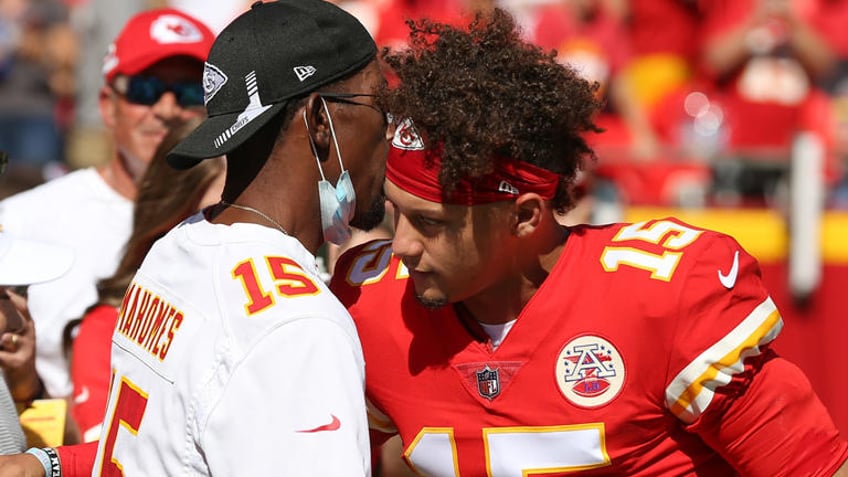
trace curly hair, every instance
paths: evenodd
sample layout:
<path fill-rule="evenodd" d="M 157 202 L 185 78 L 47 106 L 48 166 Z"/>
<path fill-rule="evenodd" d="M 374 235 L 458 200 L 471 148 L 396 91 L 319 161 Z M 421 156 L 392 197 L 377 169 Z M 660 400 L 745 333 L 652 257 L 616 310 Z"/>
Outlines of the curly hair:
<path fill-rule="evenodd" d="M 562 212 L 574 206 L 571 191 L 578 170 L 586 160 L 595 160 L 595 155 L 582 136 L 586 131 L 601 132 L 592 120 L 601 105 L 594 95 L 599 85 L 587 82 L 572 69 L 556 62 L 554 54 L 522 40 L 513 18 L 505 11 L 497 8 L 490 16 L 477 15 L 466 29 L 426 20 L 406 21 L 411 30 L 408 49 L 393 51 L 384 48 L 381 56 L 400 82 L 380 99 L 381 106 L 398 117 L 412 117 L 418 132 L 432 145 L 437 144 L 442 148 L 440 180 L 446 190 L 451 190 L 456 182 L 464 177 L 478 177 L 493 170 L 493 158 L 500 156 L 525 161 L 559 174 L 561 179 L 553 205 Z"/>

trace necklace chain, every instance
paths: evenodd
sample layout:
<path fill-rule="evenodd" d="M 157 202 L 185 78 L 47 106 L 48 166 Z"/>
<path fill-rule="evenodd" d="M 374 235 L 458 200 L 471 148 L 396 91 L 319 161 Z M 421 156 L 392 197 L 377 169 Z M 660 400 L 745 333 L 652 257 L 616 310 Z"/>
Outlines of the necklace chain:
<path fill-rule="evenodd" d="M 233 207 L 234 208 L 243 210 L 257 214 L 271 223 L 285 235 L 290 236 L 290 234 L 286 231 L 284 227 L 275 220 L 266 214 L 257 209 L 251 207 L 233 203 L 230 203 L 222 200 L 220 203 L 225 206 Z"/>

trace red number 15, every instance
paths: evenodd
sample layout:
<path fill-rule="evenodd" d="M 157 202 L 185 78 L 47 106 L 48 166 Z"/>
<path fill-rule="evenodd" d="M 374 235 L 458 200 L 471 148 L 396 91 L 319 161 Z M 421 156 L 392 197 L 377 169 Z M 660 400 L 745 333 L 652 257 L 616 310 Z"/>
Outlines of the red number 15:
<path fill-rule="evenodd" d="M 147 394 L 126 379 L 122 377 L 117 398 L 104 448 L 103 461 L 100 472 L 100 476 L 115 477 L 124 476 L 122 464 L 113 455 L 115 443 L 120 425 L 125 428 L 134 435 L 138 432 L 145 411 L 148 398 Z"/>
<path fill-rule="evenodd" d="M 305 295 L 313 295 L 319 293 L 320 289 L 295 261 L 284 257 L 266 257 L 266 265 L 274 283 L 277 294 L 283 297 L 291 297 Z M 244 309 L 250 315 L 257 313 L 275 304 L 274 295 L 263 288 L 254 261 L 251 259 L 238 264 L 232 273 L 233 277 L 240 279 L 248 299 Z"/>

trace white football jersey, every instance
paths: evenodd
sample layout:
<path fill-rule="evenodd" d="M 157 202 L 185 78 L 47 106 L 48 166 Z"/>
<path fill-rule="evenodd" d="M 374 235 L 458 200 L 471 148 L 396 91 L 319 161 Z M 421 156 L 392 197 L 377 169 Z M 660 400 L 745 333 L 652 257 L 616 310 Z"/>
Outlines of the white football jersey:
<path fill-rule="evenodd" d="M 370 474 L 370 454 L 364 396 L 364 362 L 360 343 L 350 315 L 320 279 L 315 257 L 298 242 L 274 229 L 247 223 L 229 225 L 211 224 L 198 213 L 174 229 L 154 245 L 128 289 L 113 336 L 112 353 L 113 381 L 93 475 L 143 475 L 188 475 L 361 476 Z"/>

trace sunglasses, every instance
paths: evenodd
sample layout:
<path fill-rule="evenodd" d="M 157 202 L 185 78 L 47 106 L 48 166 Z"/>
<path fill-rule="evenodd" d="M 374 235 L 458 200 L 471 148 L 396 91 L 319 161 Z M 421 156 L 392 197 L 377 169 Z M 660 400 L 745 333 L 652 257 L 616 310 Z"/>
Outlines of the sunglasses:
<path fill-rule="evenodd" d="M 175 96 L 178 104 L 184 108 L 204 106 L 204 91 L 201 82 L 183 82 L 167 83 L 158 78 L 149 76 L 120 76 L 112 83 L 112 88 L 130 103 L 151 106 L 157 103 L 165 92 L 171 91 Z"/>
<path fill-rule="evenodd" d="M 384 116 L 386 128 L 394 125 L 394 118 L 392 114 L 384 111 L 375 105 L 355 101 L 350 98 L 363 97 L 375 97 L 378 95 L 363 93 L 335 93 L 319 92 L 318 94 L 322 97 L 331 102 L 363 106 L 373 109 Z"/>

